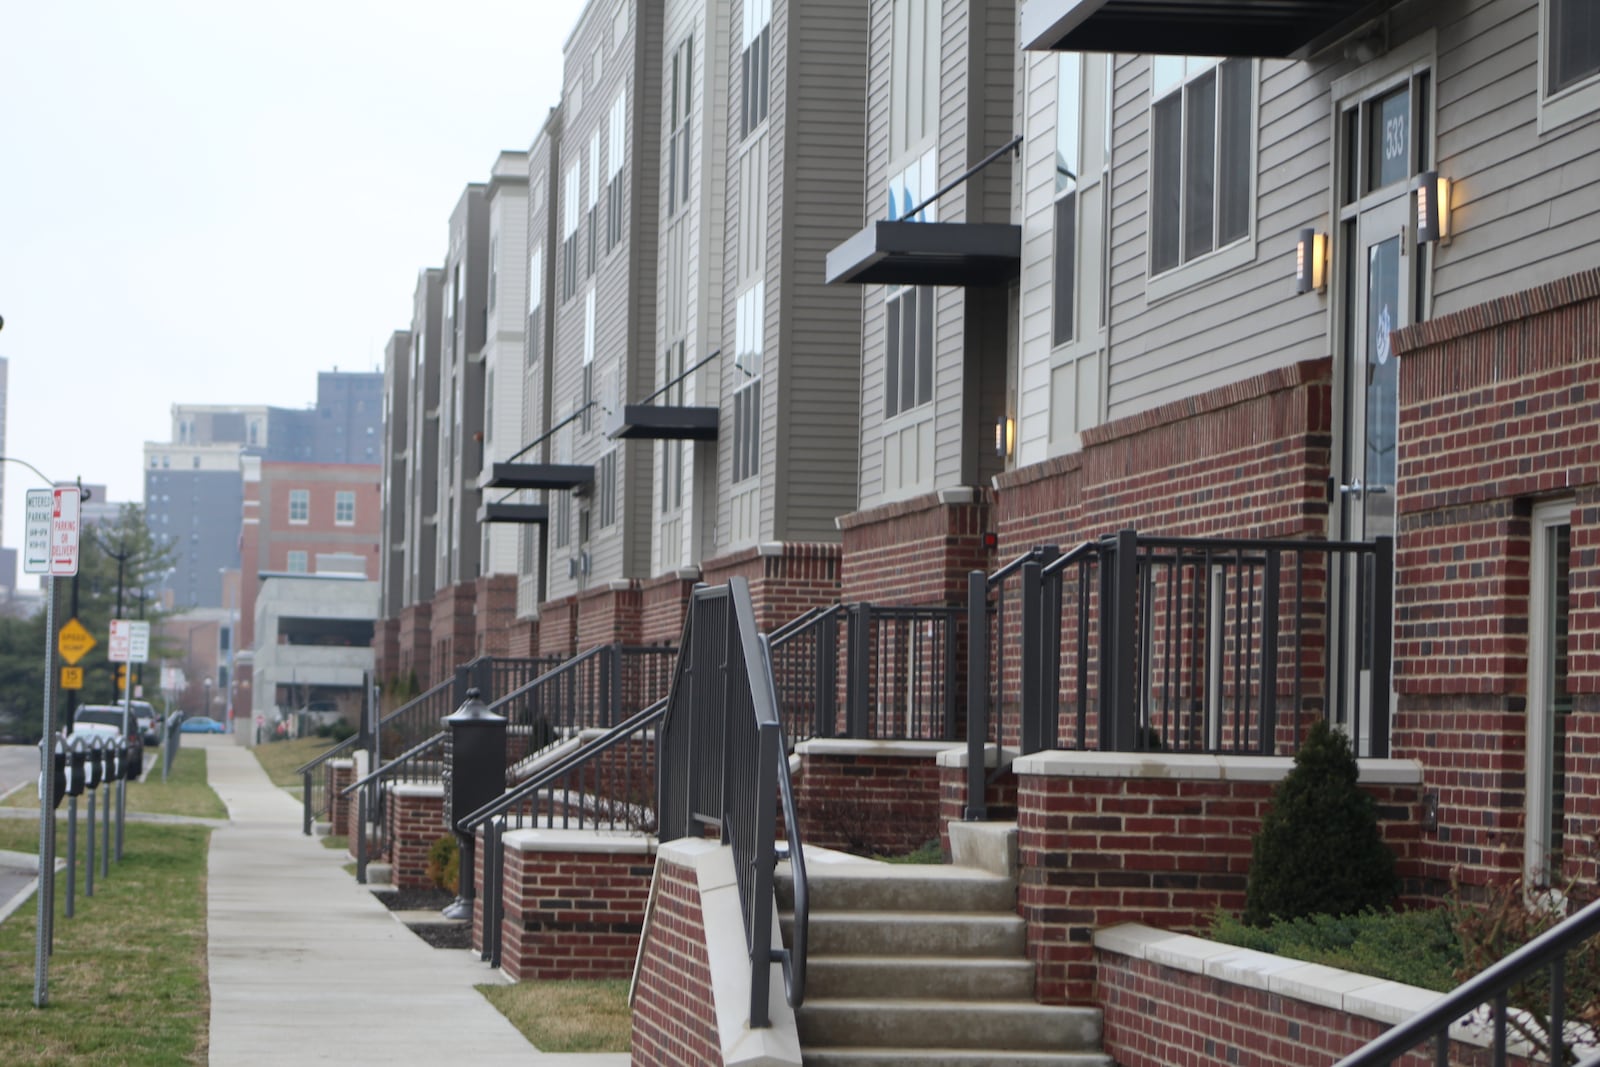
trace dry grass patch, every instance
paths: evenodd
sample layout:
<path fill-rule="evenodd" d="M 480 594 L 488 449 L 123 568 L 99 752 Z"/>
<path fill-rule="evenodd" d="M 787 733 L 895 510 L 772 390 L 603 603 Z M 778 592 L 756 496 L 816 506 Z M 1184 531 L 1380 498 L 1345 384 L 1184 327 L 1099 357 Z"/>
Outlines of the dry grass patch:
<path fill-rule="evenodd" d="M 251 750 L 273 783 L 280 787 L 300 787 L 303 783 L 302 777 L 294 773 L 297 768 L 312 760 L 335 743 L 330 738 L 306 737 L 292 740 L 264 742 L 255 746 Z"/>
<path fill-rule="evenodd" d="M 157 1067 L 206 1063 L 209 1010 L 206 963 L 206 858 L 209 829 L 201 826 L 127 823 L 124 860 L 111 866 L 109 878 L 97 880 L 94 898 L 83 896 L 81 856 L 76 917 L 64 918 L 65 874 L 58 876 L 55 950 L 49 965 L 49 1004 L 44 1010 L 32 1007 L 36 904 L 31 901 L 0 925 L 0 1062 L 6 1065 L 111 1064 Z M 0 819 L 0 848 L 37 852 L 37 821 Z M 65 824 L 58 835 L 58 851 L 65 848 Z"/>
<path fill-rule="evenodd" d="M 628 1000 L 629 982 L 621 980 L 521 982 L 511 986 L 483 985 L 476 987 L 540 1050 L 546 1052 L 628 1052 L 630 1045 L 631 1018 Z"/>

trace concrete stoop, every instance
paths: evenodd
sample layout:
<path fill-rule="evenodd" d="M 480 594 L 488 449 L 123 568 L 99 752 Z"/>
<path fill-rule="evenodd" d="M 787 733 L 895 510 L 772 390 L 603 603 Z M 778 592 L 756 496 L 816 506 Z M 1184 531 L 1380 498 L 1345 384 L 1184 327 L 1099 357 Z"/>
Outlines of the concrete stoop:
<path fill-rule="evenodd" d="M 899 866 L 864 861 L 859 864 L 819 865 L 810 869 L 810 914 L 806 999 L 796 1016 L 804 1062 L 811 1067 L 942 1065 L 946 1067 L 1113 1067 L 1101 1050 L 1102 1017 L 1098 1009 L 1039 1005 L 1034 998 L 1034 967 L 1025 957 L 1025 925 L 1015 911 L 1015 882 L 1002 874 L 956 866 Z M 792 936 L 792 884 L 784 867 L 777 887 L 786 944 Z"/>

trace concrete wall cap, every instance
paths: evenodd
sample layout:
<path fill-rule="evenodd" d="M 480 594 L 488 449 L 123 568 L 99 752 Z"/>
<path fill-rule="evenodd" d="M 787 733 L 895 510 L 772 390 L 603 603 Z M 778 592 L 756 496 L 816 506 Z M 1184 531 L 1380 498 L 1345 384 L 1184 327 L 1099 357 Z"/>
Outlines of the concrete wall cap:
<path fill-rule="evenodd" d="M 1049 777 L 1139 778 L 1276 782 L 1286 776 L 1294 764 L 1292 757 L 1237 756 L 1173 753 L 1136 753 L 1049 751 L 1018 757 L 1012 766 L 1017 774 Z M 1359 759 L 1359 781 L 1368 785 L 1394 784 L 1415 785 L 1422 783 L 1422 767 L 1418 761 L 1409 759 Z"/>
<path fill-rule="evenodd" d="M 828 738 L 815 738 L 795 745 L 795 753 L 805 756 L 866 756 L 911 759 L 937 759 L 941 753 L 951 749 L 955 743 L 947 741 L 882 741 L 862 739 Z M 959 751 L 964 755 L 966 750 L 963 746 Z"/>
<path fill-rule="evenodd" d="M 940 503 L 948 505 L 973 503 L 976 498 L 976 492 L 973 486 L 960 486 L 937 490 L 937 497 Z"/>
<path fill-rule="evenodd" d="M 968 749 L 963 746 L 958 748 L 946 748 L 939 753 L 936 758 L 937 765 L 942 768 L 967 768 L 970 762 Z M 1003 765 L 1008 765 L 1015 760 L 1017 753 L 1015 749 L 1001 751 L 995 744 L 989 743 L 984 746 L 983 762 L 985 767 L 992 768 Z"/>
<path fill-rule="evenodd" d="M 596 854 L 647 855 L 652 851 L 653 839 L 640 834 L 617 831 L 573 830 L 542 828 L 507 831 L 502 838 L 506 849 L 520 853 L 535 852 L 563 852 Z"/>
<path fill-rule="evenodd" d="M 443 783 L 437 782 L 430 783 L 398 783 L 391 786 L 391 793 L 394 797 L 423 798 L 444 798 L 444 788 Z"/>

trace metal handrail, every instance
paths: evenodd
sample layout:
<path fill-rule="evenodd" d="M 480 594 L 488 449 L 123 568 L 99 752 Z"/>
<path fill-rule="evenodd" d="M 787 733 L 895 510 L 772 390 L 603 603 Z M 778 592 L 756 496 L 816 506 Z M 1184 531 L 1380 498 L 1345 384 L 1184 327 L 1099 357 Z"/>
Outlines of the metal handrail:
<path fill-rule="evenodd" d="M 487 704 L 488 710 L 498 713 L 501 708 L 512 701 L 528 695 L 566 673 L 574 672 L 591 660 L 603 655 L 609 645 L 597 645 L 571 658 Z"/>
<path fill-rule="evenodd" d="M 445 732 L 441 731 L 350 784 L 340 790 L 340 796 L 347 796 L 358 788 L 381 780 L 400 770 L 422 754 L 441 744 L 446 738 Z"/>
<path fill-rule="evenodd" d="M 800 833 L 800 820 L 795 800 L 788 759 L 789 747 L 785 741 L 779 745 L 776 773 L 784 816 L 787 840 L 786 852 L 791 864 L 791 879 L 793 898 L 791 944 L 788 950 L 779 949 L 777 955 L 782 965 L 788 1002 L 793 1009 L 803 1004 L 806 982 L 809 921 L 809 885 Z M 764 662 L 768 665 L 766 680 L 769 687 L 774 685 L 771 669 L 771 638 L 760 634 Z M 775 688 L 768 688 L 774 708 L 778 706 Z"/>
<path fill-rule="evenodd" d="M 822 619 L 841 613 L 846 607 L 841 603 L 837 602 L 826 606 L 816 606 L 808 609 L 800 615 L 784 623 L 766 636 L 772 648 L 779 647 L 796 637 L 810 627 L 819 624 Z"/>
<path fill-rule="evenodd" d="M 611 749 L 661 718 L 668 707 L 668 698 L 662 698 L 620 724 L 609 729 L 604 735 L 574 752 L 568 753 L 492 801 L 467 815 L 458 824 L 462 832 L 470 833 L 489 820 L 504 815 L 522 801 Z"/>
<path fill-rule="evenodd" d="M 639 402 L 640 405 L 647 405 L 657 398 L 685 380 L 693 373 L 721 356 L 722 350 L 718 349 L 686 369 Z"/>
<path fill-rule="evenodd" d="M 1334 1067 L 1369 1067 L 1386 1063 L 1430 1039 L 1434 1039 L 1436 1063 L 1443 1065 L 1448 1063 L 1449 1027 L 1459 1018 L 1486 1003 L 1493 1003 L 1493 1063 L 1498 1067 L 1507 1063 L 1507 1028 L 1508 994 L 1511 987 L 1535 970 L 1548 965 L 1552 970 L 1551 1011 L 1547 1021 L 1551 1042 L 1549 1063 L 1563 1064 L 1565 991 L 1560 972 L 1566 952 L 1600 933 L 1600 900 L 1595 901 L 1470 979 L 1441 1000 L 1339 1061 Z"/>
<path fill-rule="evenodd" d="M 351 735 L 320 753 L 310 761 L 295 769 L 294 775 L 304 775 L 328 760 L 356 746 L 359 735 Z"/>

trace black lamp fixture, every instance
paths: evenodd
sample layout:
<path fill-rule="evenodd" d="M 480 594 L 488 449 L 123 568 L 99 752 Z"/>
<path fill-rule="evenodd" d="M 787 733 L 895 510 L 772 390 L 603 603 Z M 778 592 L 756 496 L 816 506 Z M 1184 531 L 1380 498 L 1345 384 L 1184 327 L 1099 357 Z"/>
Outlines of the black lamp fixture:
<path fill-rule="evenodd" d="M 1324 292 L 1327 284 L 1328 235 L 1311 228 L 1300 230 L 1296 248 L 1296 293 L 1301 294 L 1313 291 Z"/>
<path fill-rule="evenodd" d="M 1438 243 L 1448 243 L 1450 235 L 1449 221 L 1451 185 L 1450 180 L 1431 170 L 1422 173 L 1417 177 L 1416 198 L 1416 231 L 1418 244 Z"/>
<path fill-rule="evenodd" d="M 995 446 L 997 456 L 1004 460 L 1010 459 L 1013 455 L 1015 443 L 1015 421 L 1010 415 L 1004 414 L 998 417 L 995 428 Z"/>

